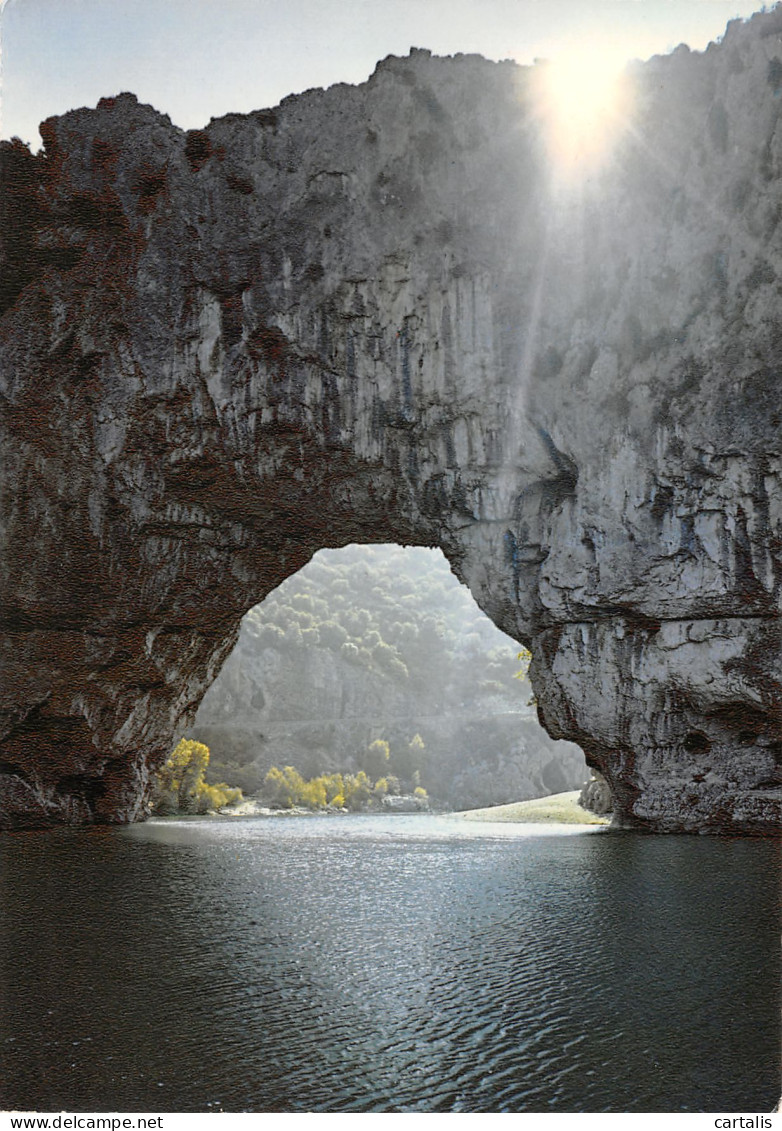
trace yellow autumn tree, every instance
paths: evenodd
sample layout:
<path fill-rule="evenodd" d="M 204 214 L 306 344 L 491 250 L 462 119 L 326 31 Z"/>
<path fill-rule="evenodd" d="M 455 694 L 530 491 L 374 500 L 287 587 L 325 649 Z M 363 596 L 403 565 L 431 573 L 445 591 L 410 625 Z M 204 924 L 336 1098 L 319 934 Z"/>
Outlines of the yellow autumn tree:
<path fill-rule="evenodd" d="M 321 779 L 323 781 L 326 791 L 326 799 L 327 803 L 335 807 L 344 807 L 344 784 L 342 774 L 337 772 L 323 775 Z"/>
<path fill-rule="evenodd" d="M 532 658 L 532 653 L 527 649 L 523 647 L 517 654 L 517 658 L 521 663 L 519 670 L 514 673 L 514 678 L 524 681 L 528 679 L 528 672 Z M 527 701 L 528 706 L 536 705 L 537 701 L 533 693 Z"/>
<path fill-rule="evenodd" d="M 520 661 L 520 667 L 514 674 L 514 678 L 524 681 L 526 679 L 532 656 L 531 652 L 527 649 L 523 647 L 517 654 L 517 660 Z"/>
<path fill-rule="evenodd" d="M 264 779 L 264 791 L 268 796 L 272 804 L 280 808 L 290 808 L 299 802 L 305 783 L 300 773 L 293 766 L 287 766 L 282 770 L 273 765 Z"/>
<path fill-rule="evenodd" d="M 349 774 L 343 776 L 345 806 L 352 811 L 358 811 L 365 807 L 372 795 L 372 783 L 365 771 L 361 770 L 355 775 Z"/>
<path fill-rule="evenodd" d="M 158 813 L 166 814 L 185 813 L 205 813 L 242 800 L 242 791 L 222 783 L 211 785 L 205 781 L 205 775 L 210 755 L 207 745 L 193 740 L 182 739 L 157 774 L 152 793 L 152 808 Z"/>

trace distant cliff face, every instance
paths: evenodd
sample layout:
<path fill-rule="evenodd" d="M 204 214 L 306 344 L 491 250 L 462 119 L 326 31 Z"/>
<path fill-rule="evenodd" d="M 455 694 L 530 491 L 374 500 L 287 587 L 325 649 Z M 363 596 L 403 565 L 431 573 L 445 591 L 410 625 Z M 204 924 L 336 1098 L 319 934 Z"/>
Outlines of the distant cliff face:
<path fill-rule="evenodd" d="M 307 778 L 331 771 L 369 770 L 372 777 L 396 775 L 412 789 L 415 769 L 434 803 L 464 809 L 581 788 L 589 776 L 581 750 L 573 743 L 552 741 L 537 721 L 528 683 L 519 681 L 518 648 L 481 613 L 440 554 L 429 550 L 357 546 L 342 551 L 322 552 L 243 619 L 237 645 L 201 703 L 190 736 L 206 743 L 211 750 L 210 775 L 253 793 L 260 789 L 271 766 L 293 765 Z M 390 744 L 390 759 L 381 769 L 366 759 L 369 746 L 379 738 Z M 419 757 L 411 758 L 410 744 L 416 735 L 424 742 Z"/>
<path fill-rule="evenodd" d="M 267 112 L 223 118 L 187 135 L 128 94 L 43 124 L 44 155 L 2 147 L 1 419 L 3 452 L 0 806 L 5 823 L 132 820 L 143 813 L 149 773 L 193 711 L 232 645 L 241 615 L 322 546 L 374 540 L 439 545 L 496 624 L 531 647 L 540 714 L 552 735 L 577 740 L 613 787 L 620 823 L 654 829 L 763 831 L 777 826 L 780 800 L 780 379 L 782 11 L 738 24 L 703 56 L 680 51 L 635 67 L 633 121 L 610 159 L 576 195 L 554 192 L 528 70 L 471 57 L 387 59 L 365 85 L 310 92 Z"/>
<path fill-rule="evenodd" d="M 213 777 L 237 785 L 248 793 L 258 791 L 270 766 L 294 765 L 306 778 L 330 771 L 357 771 L 363 767 L 362 756 L 377 737 L 390 742 L 392 752 L 403 748 L 417 733 L 425 743 L 425 764 L 421 782 L 435 802 L 461 810 L 582 788 L 587 778 L 582 751 L 572 743 L 552 741 L 541 728 L 520 693 L 516 712 L 498 705 L 481 713 L 478 707 L 438 709 L 412 686 L 404 686 L 375 671 L 358 671 L 346 660 L 316 647 L 298 656 L 269 649 L 261 651 L 243 636 L 204 699 L 189 735 L 210 746 Z"/>

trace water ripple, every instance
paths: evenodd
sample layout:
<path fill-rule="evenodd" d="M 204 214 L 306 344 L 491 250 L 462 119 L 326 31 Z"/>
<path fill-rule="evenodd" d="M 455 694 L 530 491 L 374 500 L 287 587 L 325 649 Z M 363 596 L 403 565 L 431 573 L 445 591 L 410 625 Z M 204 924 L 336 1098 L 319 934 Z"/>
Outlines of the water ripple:
<path fill-rule="evenodd" d="M 392 818 L 307 821 L 159 822 L 123 832 L 20 837 L 10 840 L 2 874 L 0 1106 L 47 1110 L 292 1111 L 602 1111 L 769 1110 L 775 1101 L 779 1039 L 777 961 L 779 860 L 767 843 L 530 834 L 529 827 L 483 827 L 441 818 Z"/>

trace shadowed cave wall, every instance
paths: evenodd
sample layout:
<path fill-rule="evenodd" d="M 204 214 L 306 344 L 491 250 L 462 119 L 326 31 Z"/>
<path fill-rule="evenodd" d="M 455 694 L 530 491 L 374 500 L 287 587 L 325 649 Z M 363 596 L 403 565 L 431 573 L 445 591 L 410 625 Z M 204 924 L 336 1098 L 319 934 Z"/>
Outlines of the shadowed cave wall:
<path fill-rule="evenodd" d="M 471 57 L 386 59 L 365 85 L 307 92 L 270 111 L 224 117 L 187 134 L 129 94 L 44 122 L 40 155 L 12 142 L 0 147 L 0 423 L 3 449 L 0 702 L 0 818 L 7 825 L 127 821 L 143 816 L 150 773 L 185 726 L 234 643 L 242 614 L 322 547 L 364 542 L 438 545 L 494 622 L 533 650 L 532 676 L 542 721 L 552 736 L 576 740 L 613 786 L 618 825 L 656 830 L 765 832 L 777 828 L 780 802 L 780 380 L 782 11 L 731 24 L 721 44 L 632 65 L 633 108 L 608 162 L 567 192 L 552 176 L 530 69 Z"/>

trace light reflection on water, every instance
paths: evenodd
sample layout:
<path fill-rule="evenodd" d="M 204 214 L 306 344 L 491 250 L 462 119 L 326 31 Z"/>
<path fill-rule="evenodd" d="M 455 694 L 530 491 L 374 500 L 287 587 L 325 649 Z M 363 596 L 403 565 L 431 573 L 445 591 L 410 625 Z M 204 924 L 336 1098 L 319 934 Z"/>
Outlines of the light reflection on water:
<path fill-rule="evenodd" d="M 13 835 L 3 840 L 0 1009 L 0 1106 L 45 1110 L 456 1111 L 768 1111 L 777 1099 L 779 1034 L 779 859 L 775 846 L 763 841 L 615 836 L 575 828 L 474 823 L 448 817 L 401 816 L 158 821 L 131 828 Z"/>

